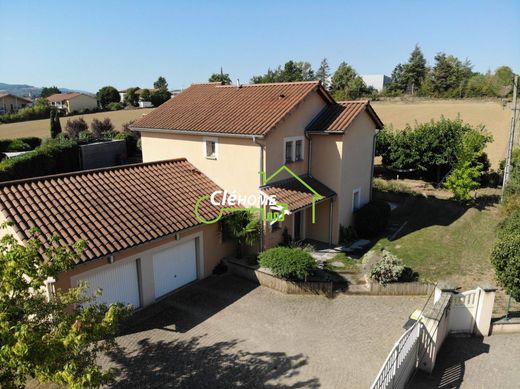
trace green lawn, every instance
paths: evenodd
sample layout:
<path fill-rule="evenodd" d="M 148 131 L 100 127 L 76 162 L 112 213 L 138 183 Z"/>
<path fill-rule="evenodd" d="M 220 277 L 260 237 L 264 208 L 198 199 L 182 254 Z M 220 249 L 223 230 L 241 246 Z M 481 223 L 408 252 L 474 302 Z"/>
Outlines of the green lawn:
<path fill-rule="evenodd" d="M 416 197 L 410 196 L 392 214 L 391 222 L 400 225 L 406 224 L 391 242 L 388 238 L 380 239 L 373 249 L 385 248 L 402 259 L 405 264 L 418 272 L 421 280 L 433 282 L 448 281 L 465 290 L 472 289 L 484 283 L 495 283 L 494 270 L 490 262 L 490 255 L 495 239 L 495 228 L 502 218 L 497 206 L 491 205 L 484 207 L 466 207 L 452 201 L 433 198 Z M 503 312 L 505 294 L 501 291 L 497 297 L 496 312 Z"/>
<path fill-rule="evenodd" d="M 402 208 L 396 210 L 392 221 L 401 224 L 408 221 L 395 240 L 381 239 L 376 245 L 376 249 L 383 247 L 400 257 L 406 265 L 411 267 L 420 274 L 421 279 L 429 281 L 449 280 L 457 283 L 464 288 L 475 286 L 475 282 L 488 281 L 493 281 L 494 275 L 489 259 L 490 254 L 495 238 L 495 228 L 501 217 L 496 207 L 491 207 L 481 210 L 474 208 L 467 208 L 447 200 L 417 198 L 406 201 Z"/>

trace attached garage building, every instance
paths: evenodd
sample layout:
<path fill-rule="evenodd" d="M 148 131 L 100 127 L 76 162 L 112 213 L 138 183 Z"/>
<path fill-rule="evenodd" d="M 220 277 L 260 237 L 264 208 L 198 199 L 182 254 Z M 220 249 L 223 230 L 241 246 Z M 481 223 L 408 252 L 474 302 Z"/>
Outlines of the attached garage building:
<path fill-rule="evenodd" d="M 201 224 L 195 217 L 194 206 L 199 197 L 221 189 L 185 159 L 172 160 L 86 171 L 10 182 L 0 184 L 0 202 L 2 219 L 12 222 L 11 232 L 22 242 L 28 242 L 31 228 L 38 227 L 42 233 L 38 238 L 45 245 L 49 244 L 45 237 L 55 234 L 61 237 L 60 244 L 71 245 L 80 240 L 88 242 L 73 270 L 61 273 L 54 284 L 54 289 L 66 289 L 86 282 L 91 293 L 101 288 L 102 294 L 97 300 L 107 304 L 121 302 L 139 308 L 150 304 L 191 282 L 209 275 L 221 259 L 234 251 L 231 242 L 222 242 L 218 224 Z M 206 220 L 214 219 L 220 211 L 206 203 L 199 211 Z"/>

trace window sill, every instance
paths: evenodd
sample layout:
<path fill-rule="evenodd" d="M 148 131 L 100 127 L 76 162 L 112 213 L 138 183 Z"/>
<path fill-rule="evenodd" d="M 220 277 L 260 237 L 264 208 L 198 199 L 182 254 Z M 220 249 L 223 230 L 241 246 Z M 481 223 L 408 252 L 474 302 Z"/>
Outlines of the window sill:
<path fill-rule="evenodd" d="M 215 157 L 206 157 L 207 160 L 216 160 L 219 158 Z"/>

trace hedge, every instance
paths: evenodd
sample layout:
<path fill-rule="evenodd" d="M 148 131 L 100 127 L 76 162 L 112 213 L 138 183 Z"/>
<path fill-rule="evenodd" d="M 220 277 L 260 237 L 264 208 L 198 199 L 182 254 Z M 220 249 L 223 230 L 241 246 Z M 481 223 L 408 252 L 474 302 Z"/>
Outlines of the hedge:
<path fill-rule="evenodd" d="M 22 137 L 24 138 L 8 139 L 0 139 L 0 152 L 8 152 L 25 151 L 32 150 L 36 148 L 41 145 L 43 139 L 36 137 Z"/>
<path fill-rule="evenodd" d="M 311 271 L 316 268 L 316 262 L 310 254 L 301 248 L 276 247 L 267 250 L 259 254 L 259 263 L 261 267 L 264 267 L 270 270 L 276 275 L 285 278 L 300 280 L 304 280 Z"/>
<path fill-rule="evenodd" d="M 80 170 L 79 146 L 74 142 L 63 140 L 51 140 L 32 151 L 26 153 L 0 162 L 0 181 L 6 181 L 63 173 Z"/>

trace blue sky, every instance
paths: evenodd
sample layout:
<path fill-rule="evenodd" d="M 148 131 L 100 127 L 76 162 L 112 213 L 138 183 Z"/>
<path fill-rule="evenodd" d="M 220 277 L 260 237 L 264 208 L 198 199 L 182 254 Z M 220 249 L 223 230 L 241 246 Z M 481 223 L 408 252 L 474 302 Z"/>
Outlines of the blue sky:
<path fill-rule="evenodd" d="M 198 1 L 71 1 L 59 2 L 26 0 L 22 1 L 0 0 L 0 24 L 4 33 L 0 37 L 0 82 L 29 84 L 37 86 L 54 85 L 96 92 L 102 85 L 113 85 L 118 88 L 133 86 L 149 87 L 159 75 L 165 76 L 172 88 L 183 88 L 194 82 L 206 81 L 210 73 L 219 71 L 221 65 L 232 78 L 247 82 L 251 77 L 292 59 L 309 61 L 316 69 L 324 56 L 333 69 L 343 60 L 354 66 L 359 73 L 390 73 L 397 63 L 406 61 L 414 45 L 418 42 L 430 64 L 436 52 L 441 51 L 471 60 L 476 71 L 484 71 L 505 64 L 520 72 L 520 0 L 481 1 L 477 0 L 381 1 Z"/>

